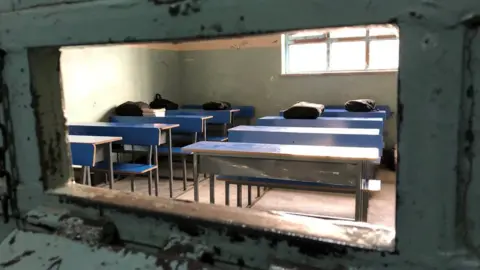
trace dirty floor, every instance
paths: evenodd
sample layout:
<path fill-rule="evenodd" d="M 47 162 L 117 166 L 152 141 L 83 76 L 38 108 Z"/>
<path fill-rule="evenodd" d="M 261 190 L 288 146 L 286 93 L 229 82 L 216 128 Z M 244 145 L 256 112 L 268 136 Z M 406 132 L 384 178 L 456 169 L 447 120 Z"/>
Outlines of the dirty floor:
<path fill-rule="evenodd" d="M 354 218 L 354 194 L 349 194 L 322 192 L 298 191 L 282 189 L 270 189 L 254 203 L 252 208 L 256 209 L 295 212 L 309 215 L 332 216 L 346 218 Z M 370 200 L 368 215 L 368 222 L 393 228 L 395 227 L 395 173 L 390 171 L 380 169 L 377 174 L 376 178 L 382 180 L 382 184 L 381 191 L 372 193 Z M 188 180 L 187 190 L 183 190 L 183 181 L 180 180 L 181 174 L 180 168 L 176 164 L 174 186 L 174 198 L 184 200 L 193 201 L 193 183 L 191 179 Z M 221 205 L 225 205 L 225 189 L 224 182 L 220 181 L 216 181 L 215 186 L 215 203 Z M 209 181 L 206 179 L 200 183 L 200 203 L 209 203 L 210 198 L 209 187 Z M 167 170 L 161 170 L 160 191 L 159 196 L 168 198 L 169 194 L 168 181 L 165 176 L 168 175 Z M 147 178 L 143 177 L 135 177 L 136 192 L 148 194 Z M 115 183 L 114 188 L 118 190 L 130 191 L 130 179 L 124 179 Z M 236 185 L 230 185 L 230 207 L 236 207 L 237 203 L 237 189 Z M 243 206 L 246 207 L 248 198 L 247 187 L 243 185 L 242 198 Z M 252 187 L 252 200 L 256 197 L 256 188 Z M 189 170 L 189 178 L 192 177 L 190 168 Z"/>

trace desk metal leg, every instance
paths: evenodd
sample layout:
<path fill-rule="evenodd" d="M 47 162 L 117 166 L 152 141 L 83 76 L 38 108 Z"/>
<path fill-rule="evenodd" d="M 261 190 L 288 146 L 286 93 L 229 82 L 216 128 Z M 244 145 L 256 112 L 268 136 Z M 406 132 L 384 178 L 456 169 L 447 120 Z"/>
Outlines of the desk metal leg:
<path fill-rule="evenodd" d="M 363 161 L 364 167 L 364 175 L 362 183 L 362 200 L 363 198 L 362 206 L 362 221 L 367 222 L 368 217 L 369 197 L 368 183 L 371 178 L 371 169 L 372 169 L 369 162 L 367 161 Z"/>
<path fill-rule="evenodd" d="M 247 186 L 248 190 L 248 205 L 251 205 L 252 203 L 252 186 L 250 185 Z"/>
<path fill-rule="evenodd" d="M 257 198 L 260 197 L 261 191 L 261 187 L 259 186 L 257 186 Z"/>
<path fill-rule="evenodd" d="M 87 166 L 83 166 L 81 167 L 82 177 L 82 184 L 87 185 Z"/>
<path fill-rule="evenodd" d="M 210 202 L 211 204 L 215 204 L 215 176 L 214 174 L 210 174 L 209 178 L 210 182 Z"/>
<path fill-rule="evenodd" d="M 207 141 L 207 126 L 206 121 L 204 121 L 203 134 L 203 141 Z"/>
<path fill-rule="evenodd" d="M 170 198 L 173 198 L 173 167 L 172 148 L 172 132 L 170 128 L 168 131 L 168 154 L 169 172 L 169 192 Z"/>
<path fill-rule="evenodd" d="M 242 207 L 242 185 L 238 184 L 237 185 L 237 207 Z"/>
<path fill-rule="evenodd" d="M 89 165 L 87 168 L 86 166 L 86 176 L 87 184 L 90 186 L 92 186 L 91 177 L 91 173 Z"/>
<path fill-rule="evenodd" d="M 152 182 L 153 178 L 152 175 L 152 171 L 149 171 L 148 186 L 148 193 L 150 197 L 152 194 Z M 152 163 L 152 146 L 149 147 L 148 158 L 148 164 L 151 165 Z"/>
<path fill-rule="evenodd" d="M 158 197 L 159 195 L 159 170 L 158 153 L 158 146 L 154 146 L 153 153 L 154 165 L 156 165 L 157 166 L 155 170 L 155 179 L 154 183 L 155 189 L 155 196 Z"/>
<path fill-rule="evenodd" d="M 135 179 L 132 175 L 130 178 L 131 184 L 131 192 L 134 192 L 135 190 Z"/>
<path fill-rule="evenodd" d="M 225 183 L 225 205 L 228 206 L 230 205 L 230 185 L 228 181 L 223 182 Z"/>
<path fill-rule="evenodd" d="M 184 154 L 182 157 L 183 173 L 183 190 L 185 191 L 187 188 L 187 164 L 186 157 Z"/>
<path fill-rule="evenodd" d="M 111 157 L 112 153 L 112 143 L 108 143 L 107 145 L 106 143 L 106 152 L 105 150 L 106 159 L 108 163 L 109 166 L 108 173 L 109 188 L 112 189 L 113 189 L 113 181 L 114 183 L 113 174 L 113 161 Z"/>
<path fill-rule="evenodd" d="M 365 194 L 365 190 L 364 186 L 365 180 L 368 176 L 367 175 L 368 172 L 366 167 L 366 162 L 361 162 L 358 167 L 360 171 L 359 172 L 356 186 L 355 201 L 355 221 L 366 221 L 366 216 L 365 201 L 366 199 L 364 195 Z"/>
<path fill-rule="evenodd" d="M 194 188 L 194 200 L 195 202 L 199 202 L 199 192 L 198 173 L 198 158 L 197 154 L 193 154 L 193 170 Z"/>

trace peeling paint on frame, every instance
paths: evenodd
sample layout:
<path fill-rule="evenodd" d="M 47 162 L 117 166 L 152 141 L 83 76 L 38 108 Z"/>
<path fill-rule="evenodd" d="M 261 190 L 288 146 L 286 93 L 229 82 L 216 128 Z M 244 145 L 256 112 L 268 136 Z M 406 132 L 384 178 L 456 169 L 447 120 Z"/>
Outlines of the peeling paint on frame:
<path fill-rule="evenodd" d="M 287 0 L 268 0 L 259 5 L 258 1 L 249 0 L 237 1 L 193 1 L 199 4 L 196 12 L 188 12 L 182 17 L 182 6 L 177 10 L 168 5 L 155 6 L 152 2 L 109 0 L 38 8 L 12 13 L 1 13 L 0 44 L 7 52 L 7 66 L 4 75 L 10 90 L 12 113 L 20 181 L 19 205 L 25 210 L 46 200 L 38 181 L 42 172 L 38 171 L 39 156 L 34 156 L 39 149 L 36 142 L 34 110 L 22 106 L 31 99 L 29 75 L 55 77 L 51 68 L 29 66 L 26 49 L 36 47 L 138 41 L 197 39 L 267 33 L 297 29 L 394 22 L 400 26 L 401 49 L 399 80 L 399 161 L 397 208 L 397 251 L 393 253 L 376 253 L 345 247 L 339 252 L 332 244 L 318 242 L 309 246 L 302 242 L 292 245 L 268 245 L 260 230 L 253 229 L 261 235 L 259 239 L 230 245 L 229 236 L 216 232 L 213 224 L 204 225 L 211 238 L 226 246 L 223 253 L 230 253 L 230 258 L 260 268 L 269 265 L 266 258 L 255 258 L 250 262 L 242 258 L 256 245 L 260 245 L 259 253 L 250 255 L 259 257 L 263 254 L 280 255 L 295 263 L 304 263 L 330 269 L 345 269 L 349 266 L 363 266 L 377 269 L 434 268 L 460 267 L 464 270 L 478 266 L 465 258 L 476 253 L 465 249 L 456 232 L 458 186 L 455 180 L 461 177 L 478 181 L 457 168 L 465 153 L 458 153 L 456 143 L 464 140 L 458 136 L 464 117 L 460 112 L 464 101 L 461 97 L 463 83 L 464 21 L 480 13 L 480 2 L 472 0 L 465 0 L 453 6 L 446 0 L 432 1 L 382 1 L 378 0 L 302 1 L 293 5 Z M 58 143 L 58 163 L 53 162 L 42 171 L 50 170 L 49 180 L 57 186 L 69 176 L 66 145 L 58 88 L 45 89 L 46 83 L 38 83 L 43 86 L 33 90 L 47 103 L 55 105 L 49 113 L 40 115 L 41 125 L 50 125 L 52 129 L 41 136 L 47 143 Z M 156 221 L 149 221 L 129 213 L 121 213 L 116 210 L 103 208 L 99 213 L 107 213 L 115 219 L 121 216 L 130 221 L 145 222 L 153 229 Z M 324 249 L 326 254 L 316 255 L 297 251 L 303 246 L 309 249 Z M 182 222 L 163 221 L 157 221 L 170 226 L 179 235 Z M 191 241 L 208 241 L 207 234 L 193 235 Z M 142 233 L 128 230 L 123 234 L 132 238 Z M 470 206 L 478 203 L 479 197 L 468 196 Z M 249 239 L 246 232 L 239 230 L 237 238 Z M 480 222 L 478 218 L 473 220 L 476 235 Z M 463 189 L 468 181 L 461 181 L 457 183 Z M 56 172 L 49 166 L 59 165 Z M 56 95 L 48 98 L 47 93 Z"/>

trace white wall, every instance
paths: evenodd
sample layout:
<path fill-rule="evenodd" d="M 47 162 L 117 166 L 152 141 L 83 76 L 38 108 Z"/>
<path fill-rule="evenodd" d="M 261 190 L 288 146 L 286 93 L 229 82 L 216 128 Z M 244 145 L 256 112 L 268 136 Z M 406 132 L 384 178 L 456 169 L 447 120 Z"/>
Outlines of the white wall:
<path fill-rule="evenodd" d="M 165 50 L 157 50 L 128 46 L 100 46 L 96 47 L 78 47 L 62 48 L 61 65 L 63 86 L 65 102 L 65 113 L 69 122 L 86 122 L 107 120 L 112 108 L 126 101 L 139 101 L 150 102 L 156 93 L 160 93 L 166 98 L 179 102 L 182 96 L 178 88 L 179 76 L 178 56 L 175 51 Z"/>

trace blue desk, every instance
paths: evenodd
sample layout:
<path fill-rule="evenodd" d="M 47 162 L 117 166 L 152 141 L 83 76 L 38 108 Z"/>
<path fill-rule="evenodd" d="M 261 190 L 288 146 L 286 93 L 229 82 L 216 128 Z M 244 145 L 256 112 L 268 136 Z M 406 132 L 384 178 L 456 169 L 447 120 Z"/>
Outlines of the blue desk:
<path fill-rule="evenodd" d="M 111 122 L 119 123 L 142 124 L 153 124 L 157 123 L 170 124 L 178 124 L 179 126 L 172 130 L 173 134 L 180 133 L 194 133 L 196 138 L 196 133 L 201 133 L 203 137 L 203 140 L 207 140 L 207 121 L 211 120 L 214 116 L 194 115 L 172 115 L 170 116 L 159 117 L 153 116 L 113 116 L 109 118 Z"/>
<path fill-rule="evenodd" d="M 173 134 L 183 134 L 194 135 L 192 142 L 195 143 L 198 139 L 197 133 L 201 133 L 205 142 L 207 139 L 207 127 L 206 125 L 207 121 L 213 118 L 212 116 L 194 115 L 177 115 L 175 116 L 156 117 L 154 116 L 112 116 L 110 119 L 112 122 L 138 124 L 153 123 L 176 124 L 180 126 L 172 130 Z M 183 153 L 179 147 L 174 147 L 170 149 L 167 147 L 159 147 L 159 153 L 164 154 L 171 150 L 173 153 L 182 157 L 183 179 L 183 184 L 184 190 L 187 190 L 187 164 L 186 159 L 189 154 Z"/>
<path fill-rule="evenodd" d="M 321 117 L 348 117 L 361 118 L 359 117 L 366 118 L 381 118 L 385 120 L 387 119 L 387 112 L 383 111 L 361 112 L 351 112 L 347 111 L 344 109 L 325 109 Z M 284 110 L 279 111 L 279 116 L 283 116 Z"/>
<path fill-rule="evenodd" d="M 209 124 L 219 124 L 223 125 L 223 137 L 209 137 L 208 140 L 221 141 L 225 141 L 227 138 L 227 130 L 229 125 L 233 127 L 234 121 L 234 114 L 240 111 L 238 109 L 224 110 L 212 110 L 190 109 L 183 109 L 179 110 L 167 110 L 166 113 L 167 116 L 184 115 L 195 115 L 212 116 L 213 118 L 209 120 Z"/>
<path fill-rule="evenodd" d="M 249 122 L 247 123 L 250 124 L 250 120 L 255 117 L 255 107 L 253 106 L 240 105 L 239 105 L 232 106 L 232 109 L 238 109 L 239 111 L 235 113 L 236 117 L 245 119 Z M 203 105 L 193 104 L 186 104 L 188 105 L 184 105 L 180 108 L 185 109 L 202 109 Z"/>
<path fill-rule="evenodd" d="M 281 116 L 268 116 L 257 119 L 256 125 L 261 126 L 272 126 L 295 127 L 313 127 L 336 128 L 343 128 L 366 129 L 379 129 L 382 134 L 384 127 L 384 122 L 382 118 L 360 118 L 338 117 L 320 117 L 316 119 L 286 119 Z"/>
<path fill-rule="evenodd" d="M 380 152 L 383 148 L 383 139 L 379 129 L 362 129 L 340 128 L 324 128 L 302 127 L 288 127 L 266 126 L 238 126 L 229 130 L 229 142 L 242 142 L 272 144 L 290 144 L 326 146 L 351 147 L 372 147 L 377 148 Z"/>
<path fill-rule="evenodd" d="M 92 136 L 83 136 L 69 135 L 68 138 L 70 145 L 72 157 L 72 164 L 75 165 L 82 166 L 83 176 L 83 184 L 91 185 L 90 168 L 96 164 L 96 147 L 98 146 L 105 145 L 106 151 L 105 150 L 107 163 L 109 164 L 109 174 L 113 176 L 113 163 L 111 159 L 112 142 L 122 141 L 121 137 Z"/>
<path fill-rule="evenodd" d="M 179 126 L 174 124 L 140 124 L 118 123 L 95 122 L 93 123 L 68 123 L 69 134 L 74 135 L 117 136 L 118 137 L 122 137 L 122 143 L 127 144 L 134 145 L 149 146 L 151 150 L 153 145 L 155 169 L 156 173 L 155 188 L 155 195 L 158 196 L 158 183 L 159 179 L 158 164 L 158 146 L 167 142 L 168 146 L 170 150 L 168 155 L 169 161 L 170 177 L 169 181 L 170 187 L 170 197 L 173 197 L 173 176 L 172 153 L 171 149 L 172 145 L 171 138 L 171 130 Z M 113 188 L 113 175 L 110 175 L 110 187 Z M 151 187 L 151 183 L 149 180 L 149 187 Z M 132 189 L 134 188 L 132 182 Z"/>
<path fill-rule="evenodd" d="M 184 147 L 182 151 L 194 153 L 194 164 L 200 161 L 201 167 L 195 166 L 196 170 L 194 174 L 194 198 L 197 203 L 199 199 L 198 188 L 198 173 L 206 173 L 210 175 L 210 202 L 215 203 L 214 191 L 215 175 L 238 176 L 244 177 L 281 179 L 286 182 L 310 182 L 340 185 L 353 185 L 356 191 L 355 220 L 360 221 L 366 221 L 368 205 L 368 194 L 365 188 L 365 184 L 368 180 L 367 164 L 378 159 L 380 155 L 377 148 L 363 148 L 320 146 L 265 144 L 227 142 L 220 143 L 214 142 L 200 142 Z M 323 178 L 323 172 L 331 170 L 332 166 L 338 166 L 346 163 L 350 164 L 349 177 Z M 241 208 L 241 188 L 238 188 L 237 203 Z"/>
<path fill-rule="evenodd" d="M 233 114 L 240 111 L 238 109 L 226 110 L 211 110 L 191 109 L 182 109 L 178 110 L 167 110 L 166 112 L 166 116 L 190 115 L 211 116 L 213 117 L 209 121 L 209 123 L 216 124 L 232 124 L 234 119 Z"/>

